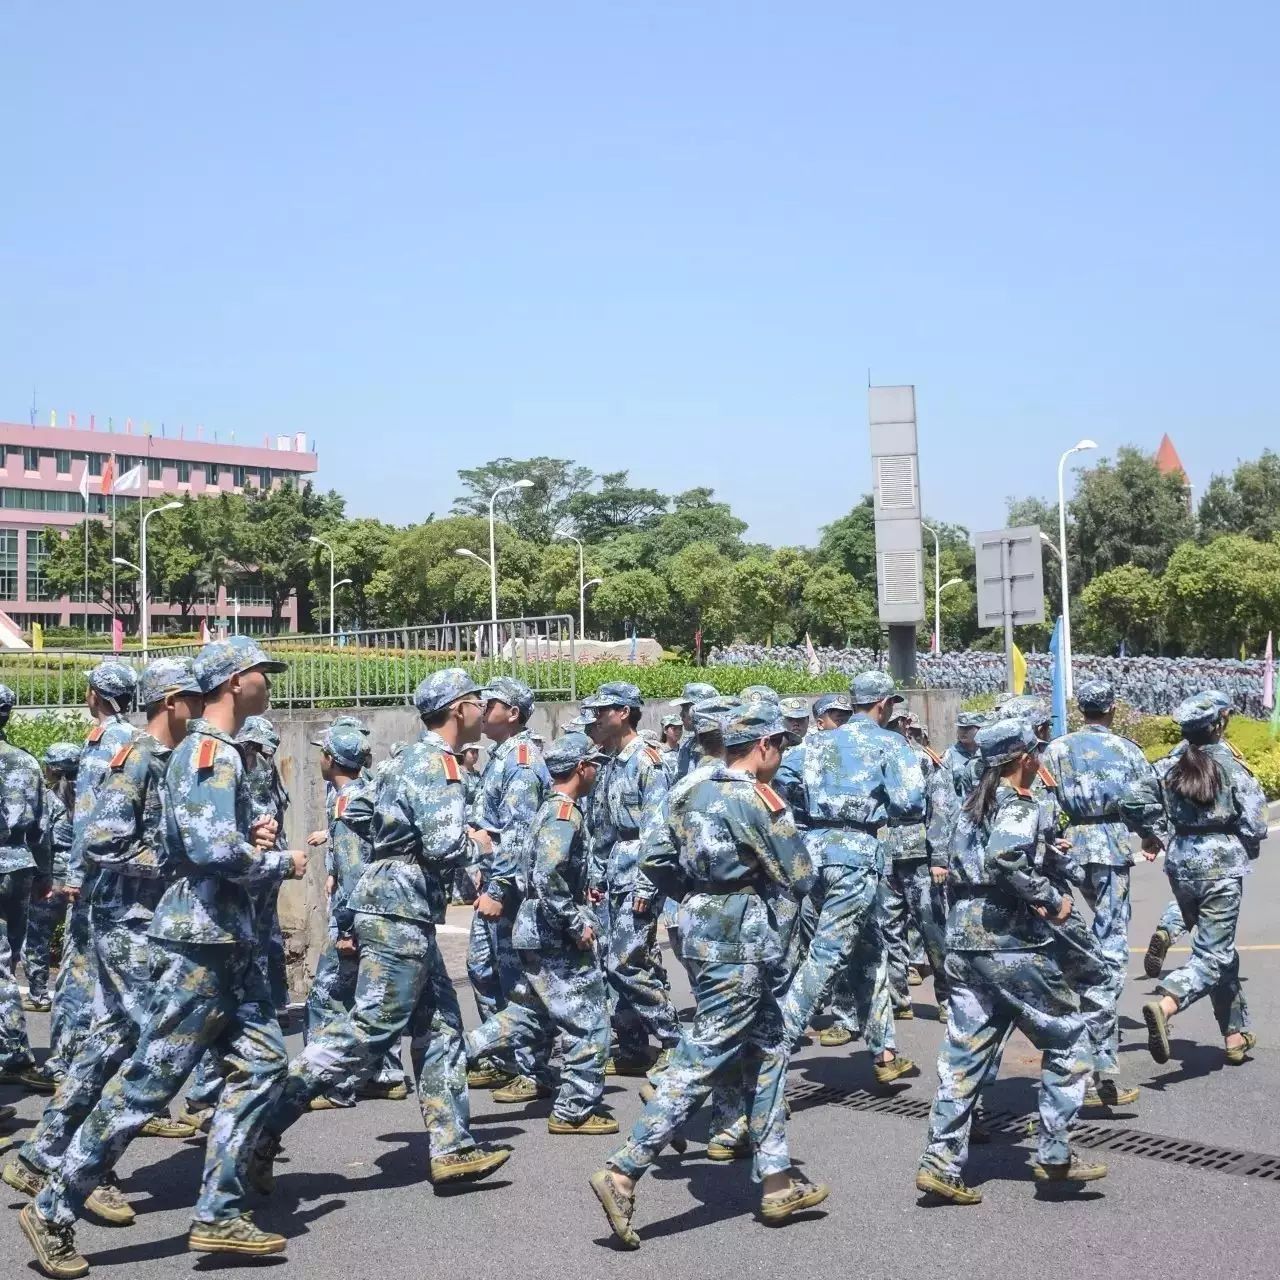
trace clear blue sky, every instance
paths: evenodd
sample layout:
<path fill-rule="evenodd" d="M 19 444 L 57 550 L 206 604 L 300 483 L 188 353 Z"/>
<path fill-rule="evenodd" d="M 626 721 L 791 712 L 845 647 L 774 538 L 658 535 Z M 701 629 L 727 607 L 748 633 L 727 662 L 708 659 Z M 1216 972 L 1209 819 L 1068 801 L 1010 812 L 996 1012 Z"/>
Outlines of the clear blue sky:
<path fill-rule="evenodd" d="M 1280 441 L 1278 401 L 1277 14 L 1272 4 L 911 5 L 616 2 L 463 5 L 308 3 L 10 5 L 0 19 L 6 192 L 0 217 L 0 418 L 25 422 L 34 381 L 42 410 L 192 424 L 255 441 L 266 431 L 307 430 L 320 445 L 323 481 L 347 493 L 350 511 L 403 522 L 448 509 L 458 469 L 500 455 L 560 455 L 670 491 L 710 484 L 769 542 L 808 543 L 868 487 L 866 380 L 917 384 L 927 510 L 978 529 L 1001 524 L 1006 494 L 1052 494 L 1057 453 L 1087 433 L 1108 447 L 1172 435 L 1195 481 Z"/>

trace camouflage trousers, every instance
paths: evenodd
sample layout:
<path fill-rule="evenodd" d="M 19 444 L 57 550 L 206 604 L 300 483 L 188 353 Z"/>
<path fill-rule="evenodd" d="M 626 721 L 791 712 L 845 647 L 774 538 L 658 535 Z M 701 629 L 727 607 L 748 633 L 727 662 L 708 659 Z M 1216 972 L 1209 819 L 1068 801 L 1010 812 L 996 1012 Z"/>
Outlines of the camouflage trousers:
<path fill-rule="evenodd" d="M 851 1003 L 869 1047 L 877 1054 L 895 1049 L 891 1010 L 876 1009 L 877 973 L 884 969 L 883 948 L 876 908 L 879 877 L 874 868 L 834 864 L 822 867 L 819 873 L 820 914 L 808 953 L 792 980 L 781 1006 L 789 1044 L 793 1047 L 801 1040 L 812 1018 L 824 1007 L 846 969 L 850 986 Z M 887 983 L 881 978 L 882 996 L 887 993 Z"/>
<path fill-rule="evenodd" d="M 29 869 L 0 874 L 0 960 L 0 1069 L 21 1070 L 30 1065 L 32 1060 L 21 999 L 14 972 L 17 958 L 26 934 L 33 872 Z"/>
<path fill-rule="evenodd" d="M 561 1040 L 562 1064 L 554 1111 L 555 1117 L 575 1123 L 596 1112 L 603 1096 L 605 1067 L 609 1048 L 609 1028 L 604 977 L 593 950 L 551 946 L 537 951 L 525 950 L 518 952 L 525 975 L 506 1006 L 465 1038 L 469 1060 L 491 1059 L 495 1051 L 525 1046 L 534 1050 L 541 1061 L 545 1059 L 558 1031 Z"/>
<path fill-rule="evenodd" d="M 259 1127 L 283 1080 L 288 1061 L 272 1003 L 250 945 L 203 945 L 151 940 L 154 962 L 143 1026 L 136 1048 L 111 1080 L 75 1134 L 36 1202 L 41 1217 L 69 1227 L 82 1213 L 85 1198 L 113 1168 L 150 1117 L 166 1109 L 207 1049 L 212 1048 L 224 1063 L 225 1080 L 209 1132 L 201 1190 L 192 1215 L 197 1222 L 217 1222 L 241 1215 L 247 1206 L 243 1170 Z"/>
<path fill-rule="evenodd" d="M 784 1106 L 785 1079 L 789 1058 L 788 1042 L 774 987 L 778 976 L 769 965 L 700 961 L 689 959 L 696 1005 L 693 1022 L 683 1034 L 664 1069 L 654 1077 L 655 1094 L 635 1124 L 625 1144 L 609 1158 L 608 1164 L 628 1177 L 639 1178 L 712 1091 L 725 1092 L 717 1101 L 722 1118 L 745 1110 L 754 1157 L 753 1176 L 758 1179 L 790 1169 Z"/>
<path fill-rule="evenodd" d="M 321 953 L 306 1004 L 303 1034 L 305 1043 L 330 1024 L 347 1015 L 354 1006 L 359 967 L 358 954 L 342 954 L 338 952 L 336 936 L 332 933 Z M 380 1083 L 404 1083 L 404 1070 L 400 1055 L 400 1043 L 398 1039 L 384 1054 L 374 1078 Z M 354 1102 L 359 1081 L 353 1077 L 330 1091 L 341 1100 Z"/>
<path fill-rule="evenodd" d="M 26 1162 L 48 1176 L 59 1164 L 77 1130 L 102 1096 L 103 1089 L 136 1047 L 147 1012 L 155 958 L 147 933 L 149 921 L 123 922 L 98 917 L 93 923 L 97 981 L 89 1030 L 21 1154 Z"/>
<path fill-rule="evenodd" d="M 911 1007 L 908 967 L 913 963 L 910 925 L 915 925 L 933 976 L 936 1001 L 941 1005 L 949 998 L 945 970 L 945 938 L 947 911 L 946 887 L 933 885 L 930 867 L 925 858 L 888 863 L 880 886 L 879 909 L 892 1002 L 895 1009 Z"/>
<path fill-rule="evenodd" d="M 506 1006 L 523 980 L 523 969 L 512 942 L 513 920 L 506 914 L 495 920 L 488 920 L 477 912 L 472 917 L 467 958 L 467 970 L 480 1020 L 485 1023 Z M 549 1071 L 545 1051 L 540 1058 L 529 1048 L 522 1047 L 496 1057 L 494 1061 L 506 1070 L 528 1077 L 545 1079 Z"/>
<path fill-rule="evenodd" d="M 1061 1165 L 1070 1160 L 1069 1127 L 1081 1109 L 1093 1059 L 1078 1001 L 1052 953 L 1047 949 L 997 952 L 951 952 L 945 960 L 951 993 L 947 1034 L 937 1061 L 939 1083 L 930 1114 L 928 1143 L 920 1164 L 945 1175 L 960 1176 L 967 1158 L 971 1118 L 983 1084 L 1009 1033 L 1016 1026 L 1042 1053 L 1039 1117 L 1038 1159 L 1044 1164 Z"/>
<path fill-rule="evenodd" d="M 1129 927 L 1131 919 L 1131 872 L 1129 868 L 1090 864 L 1084 868 L 1086 877 L 1080 891 L 1093 912 L 1092 931 L 1110 976 L 1106 1000 L 1105 1027 L 1098 1037 L 1099 1074 L 1113 1074 L 1118 1071 L 1117 1060 L 1120 1041 L 1118 1003 L 1123 993 L 1129 962 Z"/>
<path fill-rule="evenodd" d="M 93 1003 L 96 986 L 96 959 L 88 898 L 92 889 L 91 879 L 86 877 L 80 896 L 72 905 L 65 928 L 61 962 L 54 990 L 50 1037 L 50 1052 L 44 1070 L 56 1079 L 65 1075 L 81 1046 L 93 1016 Z"/>
<path fill-rule="evenodd" d="M 21 958 L 31 998 L 36 1001 L 49 998 L 49 976 L 53 936 L 59 923 L 65 921 L 69 902 L 61 893 L 51 893 L 45 900 L 30 903 L 25 936 L 21 950 Z"/>
<path fill-rule="evenodd" d="M 1179 937 L 1186 932 L 1187 928 L 1176 896 L 1166 906 L 1158 923 L 1158 927 L 1163 929 L 1169 934 L 1171 941 Z"/>
<path fill-rule="evenodd" d="M 846 1028 L 856 1037 L 862 1037 L 875 1054 L 896 1049 L 896 1036 L 894 1028 L 894 1007 L 889 979 L 887 953 L 877 936 L 869 934 L 864 930 L 849 961 L 840 972 L 832 991 L 828 1007 L 832 1025 Z M 865 976 L 869 968 L 872 974 L 869 987 Z"/>
<path fill-rule="evenodd" d="M 612 1018 L 620 1057 L 637 1059 L 649 1056 L 649 1036 L 657 1040 L 663 1049 L 674 1048 L 680 1037 L 680 1025 L 671 1000 L 666 976 L 656 955 L 657 915 L 652 911 L 640 916 L 634 910 L 634 893 L 629 890 L 609 893 L 611 927 L 606 962 L 606 973 L 614 998 Z"/>
<path fill-rule="evenodd" d="M 1236 949 L 1236 935 L 1242 898 L 1243 880 L 1239 878 L 1208 880 L 1181 879 L 1170 873 L 1170 881 L 1183 918 L 1192 931 L 1192 955 L 1185 964 L 1162 977 L 1156 991 L 1177 1000 L 1179 1012 L 1207 995 L 1223 1037 L 1246 1031 L 1251 1025 L 1239 975 L 1239 954 Z"/>
<path fill-rule="evenodd" d="M 303 1115 L 312 1099 L 351 1079 L 361 1081 L 372 1077 L 387 1054 L 408 1030 L 419 1105 L 428 1135 L 430 1156 L 435 1157 L 473 1147 L 460 1005 L 437 945 L 434 924 L 356 913 L 355 932 L 359 947 L 358 972 L 352 1011 L 311 1036 L 304 1050 L 290 1065 L 284 1089 L 266 1121 L 263 1131 L 279 1137 Z"/>

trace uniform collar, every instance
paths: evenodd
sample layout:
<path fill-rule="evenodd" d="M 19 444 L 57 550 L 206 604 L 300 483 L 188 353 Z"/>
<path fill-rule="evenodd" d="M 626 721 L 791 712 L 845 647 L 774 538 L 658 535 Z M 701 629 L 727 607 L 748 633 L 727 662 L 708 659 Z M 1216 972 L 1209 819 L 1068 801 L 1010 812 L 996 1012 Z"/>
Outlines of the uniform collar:
<path fill-rule="evenodd" d="M 1098 723 L 1088 723 L 1083 725 L 1081 731 L 1086 732 L 1092 732 L 1104 735 L 1110 735 L 1115 731 L 1105 725 Z"/>
<path fill-rule="evenodd" d="M 532 735 L 526 726 L 500 744 L 495 744 L 491 753 L 491 758 L 497 759 L 502 758 L 512 750 L 523 743 L 532 745 Z"/>
<path fill-rule="evenodd" d="M 640 735 L 636 734 L 614 757 L 617 762 L 622 763 L 628 760 L 647 745 Z"/>
<path fill-rule="evenodd" d="M 429 745 L 440 751 L 451 755 L 458 756 L 458 752 L 448 745 L 445 741 L 436 731 L 424 728 L 420 735 L 418 740 L 420 744 Z"/>
<path fill-rule="evenodd" d="M 222 741 L 233 747 L 239 752 L 240 747 L 231 736 L 218 729 L 201 716 L 189 721 L 187 737 L 201 735 Z"/>

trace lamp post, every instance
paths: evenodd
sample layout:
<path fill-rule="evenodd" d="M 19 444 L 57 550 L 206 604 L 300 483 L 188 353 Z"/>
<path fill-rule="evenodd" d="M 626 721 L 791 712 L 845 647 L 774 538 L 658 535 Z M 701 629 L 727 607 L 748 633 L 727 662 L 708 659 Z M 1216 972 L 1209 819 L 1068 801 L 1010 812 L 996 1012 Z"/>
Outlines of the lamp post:
<path fill-rule="evenodd" d="M 936 651 L 939 655 L 942 651 L 941 636 L 941 624 L 940 603 L 941 593 L 952 586 L 962 584 L 964 580 L 960 578 L 953 578 L 942 584 L 937 590 L 936 634 L 937 646 Z"/>
<path fill-rule="evenodd" d="M 330 565 L 329 614 L 329 629 L 331 646 L 334 640 L 334 628 L 333 624 L 334 614 L 335 570 L 335 560 L 333 548 L 328 542 L 312 534 L 307 540 L 324 548 L 329 552 Z"/>
<path fill-rule="evenodd" d="M 125 567 L 134 570 L 138 575 L 141 580 L 141 567 L 122 557 L 116 556 L 112 556 L 110 562 L 113 567 L 113 575 L 115 571 L 115 566 Z M 115 607 L 113 597 L 113 608 Z"/>
<path fill-rule="evenodd" d="M 931 527 L 922 523 L 921 527 L 932 536 L 935 544 L 935 623 L 932 649 L 935 655 L 941 652 L 940 613 L 940 597 L 941 593 L 940 578 L 940 545 L 937 532 Z"/>
<path fill-rule="evenodd" d="M 488 564 L 490 579 L 491 611 L 491 659 L 496 657 L 498 636 L 497 629 L 497 614 L 498 610 L 495 532 L 495 503 L 497 497 L 506 492 L 533 487 L 533 481 L 525 478 L 500 487 L 494 491 L 489 500 L 489 558 L 487 562 L 481 556 L 464 548 L 456 548 L 456 553 Z"/>
<path fill-rule="evenodd" d="M 348 578 L 338 580 L 334 585 L 335 594 L 337 589 L 345 585 L 352 585 L 352 579 Z M 331 619 L 331 633 L 332 631 L 332 617 Z"/>
<path fill-rule="evenodd" d="M 579 623 L 579 639 L 583 637 L 585 630 L 585 590 L 586 584 L 584 580 L 584 549 L 582 541 L 574 535 L 562 530 L 555 533 L 554 537 L 574 541 L 578 548 L 579 556 L 579 594 L 580 600 Z"/>
<path fill-rule="evenodd" d="M 160 512 L 181 509 L 182 503 L 175 501 L 162 504 L 143 514 L 140 527 L 140 559 L 141 563 L 139 571 L 141 584 L 141 641 L 144 661 L 146 660 L 149 640 L 149 591 L 147 569 L 148 562 L 147 553 L 147 525 L 152 516 Z"/>
<path fill-rule="evenodd" d="M 1066 461 L 1074 453 L 1092 450 L 1098 447 L 1093 440 L 1085 438 L 1061 455 L 1058 466 L 1059 535 L 1059 549 L 1062 605 L 1061 612 L 1063 625 L 1062 644 L 1065 677 L 1064 684 L 1066 697 L 1070 699 L 1073 695 L 1070 628 L 1068 571 L 1065 512 L 1064 473 Z"/>

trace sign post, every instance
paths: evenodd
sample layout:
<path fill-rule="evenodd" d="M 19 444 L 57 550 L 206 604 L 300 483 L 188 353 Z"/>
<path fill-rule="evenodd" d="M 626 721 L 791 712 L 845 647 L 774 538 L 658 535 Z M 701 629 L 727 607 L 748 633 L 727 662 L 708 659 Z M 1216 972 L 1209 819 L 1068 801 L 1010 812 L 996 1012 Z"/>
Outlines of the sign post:
<path fill-rule="evenodd" d="M 1015 625 L 1041 624 L 1045 618 L 1042 556 L 1040 532 L 1038 526 L 1022 526 L 974 535 L 978 596 L 978 621 L 982 627 L 1003 627 L 1009 692 L 1014 690 L 1013 657 Z"/>

